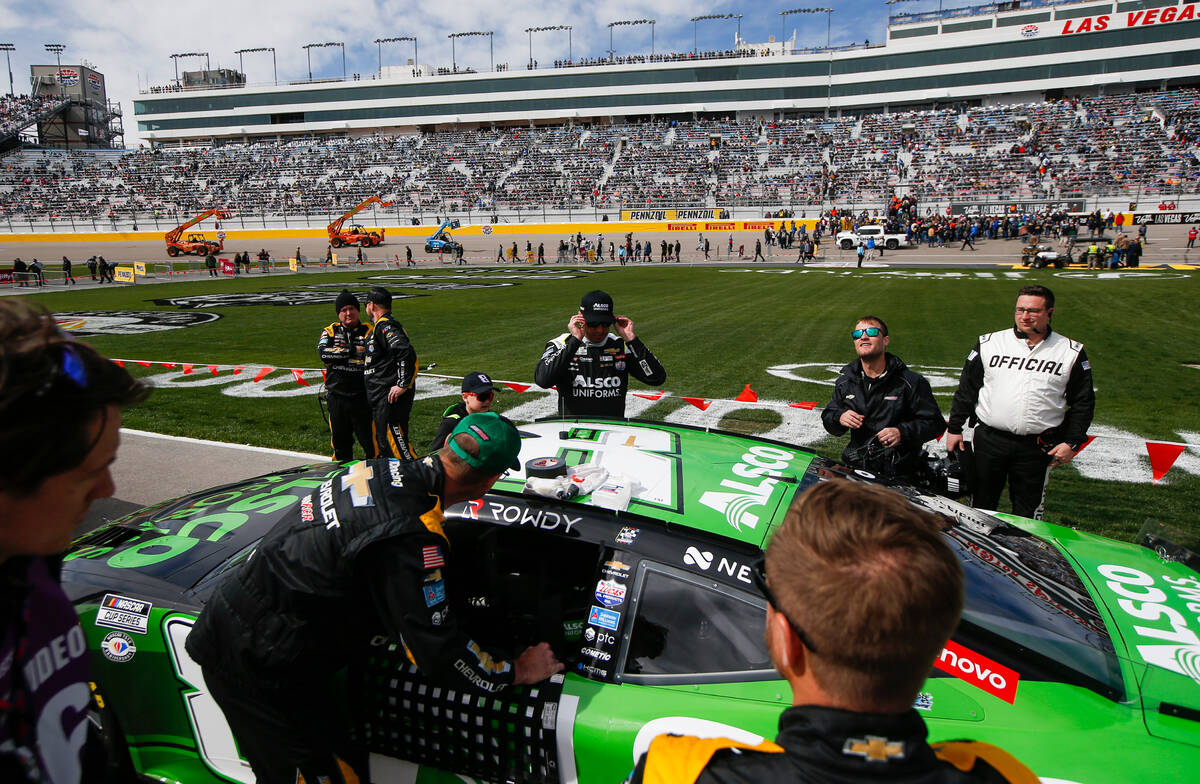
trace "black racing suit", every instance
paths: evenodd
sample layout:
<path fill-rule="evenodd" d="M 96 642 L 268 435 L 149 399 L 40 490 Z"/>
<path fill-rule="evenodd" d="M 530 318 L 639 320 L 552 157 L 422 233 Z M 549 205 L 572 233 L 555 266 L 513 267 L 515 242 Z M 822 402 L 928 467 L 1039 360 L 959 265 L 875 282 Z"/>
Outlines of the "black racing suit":
<path fill-rule="evenodd" d="M 429 447 L 429 452 L 433 452 L 442 448 L 453 430 L 468 413 L 465 402 L 461 401 L 457 404 L 448 407 L 443 414 L 443 419 L 435 436 Z"/>
<path fill-rule="evenodd" d="M 658 386 L 665 382 L 667 371 L 648 348 L 636 337 L 627 344 L 619 337 L 609 334 L 602 343 L 593 344 L 582 341 L 568 332 L 548 342 L 535 371 L 535 383 L 544 388 L 557 386 L 560 416 L 624 416 L 629 374 L 647 385 Z"/>
<path fill-rule="evenodd" d="M 907 784 L 1035 784 L 1039 780 L 1027 767 L 1003 750 L 989 744 L 970 741 L 954 741 L 929 745 L 925 723 L 914 709 L 901 714 L 858 713 L 816 706 L 794 706 L 782 712 L 775 744 L 768 741 L 755 747 L 720 738 L 663 735 L 653 740 L 647 753 L 642 756 L 627 782 L 641 784 L 643 780 L 675 784 L 748 784 L 752 782 L 832 784 L 857 784 L 874 781 Z"/>
<path fill-rule="evenodd" d="M 261 784 L 294 783 L 297 767 L 311 783 L 335 767 L 334 754 L 344 755 L 345 721 L 335 716 L 331 677 L 380 629 L 403 644 L 410 659 L 429 679 L 449 689 L 495 695 L 514 681 L 513 664 L 480 648 L 460 626 L 450 607 L 444 573 L 451 555 L 442 526 L 444 470 L 437 456 L 415 461 L 377 459 L 361 462 L 336 473 L 293 508 L 263 539 L 252 556 L 221 580 L 185 642 L 188 652 L 202 667 L 206 684 L 226 716 L 243 755 L 249 760 Z"/>
<path fill-rule="evenodd" d="M 340 322 L 335 321 L 323 329 L 317 345 L 319 356 L 325 367 L 325 384 L 334 460 L 339 462 L 353 459 L 353 442 L 356 435 L 368 459 L 377 455 L 377 445 L 372 433 L 371 409 L 367 399 L 363 375 L 367 346 L 372 330 L 372 326 L 360 322 L 353 330 L 347 330 Z"/>
<path fill-rule="evenodd" d="M 857 359 L 843 367 L 830 402 L 822 412 L 822 424 L 831 435 L 843 436 L 849 429 L 838 420 L 845 411 L 852 410 L 864 416 L 864 422 L 859 428 L 850 431 L 850 440 L 842 455 L 843 460 L 848 466 L 864 469 L 885 477 L 911 478 L 917 469 L 922 445 L 942 434 L 945 429 L 945 421 L 927 380 L 921 375 L 909 369 L 900 358 L 889 353 L 885 355 L 886 367 L 883 377 L 871 378 L 865 374 L 861 361 Z M 897 427 L 902 435 L 899 445 L 886 449 L 873 439 L 881 429 Z"/>
<path fill-rule="evenodd" d="M 395 321 L 390 312 L 376 320 L 368 343 L 364 375 L 367 396 L 371 405 L 376 441 L 380 455 L 410 460 L 414 458 L 409 443 L 409 419 L 415 395 L 415 380 L 418 368 L 417 356 L 402 325 Z M 407 389 L 394 402 L 388 403 L 388 393 L 393 385 Z"/>

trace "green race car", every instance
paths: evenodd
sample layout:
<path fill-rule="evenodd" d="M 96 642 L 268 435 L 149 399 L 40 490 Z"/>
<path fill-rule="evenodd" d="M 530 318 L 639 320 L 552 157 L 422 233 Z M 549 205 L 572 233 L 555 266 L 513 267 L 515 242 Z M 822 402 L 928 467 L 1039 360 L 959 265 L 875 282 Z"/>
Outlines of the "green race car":
<path fill-rule="evenodd" d="M 477 641 L 494 650 L 515 652 L 540 639 L 549 641 L 569 670 L 543 684 L 496 696 L 447 690 L 429 682 L 408 663 L 400 643 L 381 634 L 357 651 L 343 678 L 356 741 L 369 752 L 371 782 L 539 781 L 620 782 L 653 737 L 664 732 L 727 736 L 751 742 L 774 737 L 779 714 L 792 701 L 789 687 L 773 672 L 763 640 L 765 601 L 751 583 L 750 570 L 795 495 L 826 479 L 880 480 L 791 445 L 709 430 L 634 421 L 543 420 L 522 427 L 522 471 L 505 476 L 486 497 L 447 509 L 445 527 L 453 556 L 447 575 L 454 610 Z M 1150 765 L 1156 778 L 1188 781 L 1200 765 L 1200 574 L 1153 551 L 1037 521 L 995 517 L 913 486 L 894 488 L 946 519 L 945 537 L 963 562 L 968 593 L 963 619 L 916 701 L 934 740 L 971 738 L 996 744 L 1015 754 L 1047 782 L 1094 784 L 1142 779 Z M 183 643 L 213 586 L 250 555 L 265 532 L 342 467 L 326 464 L 271 475 L 158 504 L 90 533 L 73 544 L 62 578 L 88 633 L 101 708 L 95 717 L 117 757 L 148 780 L 188 782 L 254 781 Z M 599 466 L 608 476 L 587 494 L 552 491 L 562 467 Z M 342 650 L 347 640 L 329 639 L 330 650 Z"/>

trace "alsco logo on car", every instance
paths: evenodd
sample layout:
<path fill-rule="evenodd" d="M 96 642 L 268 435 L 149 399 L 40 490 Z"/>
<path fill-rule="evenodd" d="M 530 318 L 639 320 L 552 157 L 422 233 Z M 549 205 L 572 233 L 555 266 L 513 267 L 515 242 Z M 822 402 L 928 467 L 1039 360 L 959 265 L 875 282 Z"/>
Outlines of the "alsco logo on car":
<path fill-rule="evenodd" d="M 1097 571 L 1106 579 L 1105 586 L 1118 597 L 1116 605 L 1131 617 L 1146 623 L 1133 626 L 1133 631 L 1144 641 L 1135 645 L 1144 662 L 1187 676 L 1200 685 L 1200 637 L 1188 624 L 1188 618 L 1167 603 L 1168 593 L 1156 585 L 1156 579 L 1145 572 L 1126 566 L 1106 564 L 1098 567 Z M 1179 599 L 1187 600 L 1187 609 L 1198 614 L 1196 620 L 1200 620 L 1200 580 L 1192 577 L 1173 577 L 1164 575 L 1162 579 Z"/>
<path fill-rule="evenodd" d="M 723 492 L 707 491 L 700 497 L 699 503 L 725 515 L 726 519 L 739 532 L 743 526 L 754 530 L 759 522 L 759 515 L 751 509 L 765 505 L 781 480 L 767 475 L 770 471 L 784 470 L 797 455 L 793 452 L 773 447 L 756 445 L 750 448 L 730 470 L 734 475 L 746 479 L 761 479 L 757 484 L 730 479 L 721 480 L 721 486 L 737 492 Z"/>

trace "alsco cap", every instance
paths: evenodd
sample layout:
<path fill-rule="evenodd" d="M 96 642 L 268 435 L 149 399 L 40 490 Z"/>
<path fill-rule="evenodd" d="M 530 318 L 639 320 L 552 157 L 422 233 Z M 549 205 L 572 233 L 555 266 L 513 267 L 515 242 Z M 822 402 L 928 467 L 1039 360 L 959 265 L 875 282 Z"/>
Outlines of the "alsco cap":
<path fill-rule="evenodd" d="M 503 473 L 507 469 L 520 469 L 519 457 L 521 445 L 520 436 L 514 424 L 506 418 L 491 412 L 469 414 L 463 418 L 448 437 L 447 441 L 454 453 L 470 466 L 490 475 Z M 478 447 L 478 456 L 472 456 L 455 442 L 458 434 L 466 434 L 474 440 Z"/>
<path fill-rule="evenodd" d="M 593 290 L 584 295 L 581 301 L 581 313 L 587 323 L 597 323 L 610 324 L 615 321 L 613 300 L 610 295 L 601 290 Z"/>

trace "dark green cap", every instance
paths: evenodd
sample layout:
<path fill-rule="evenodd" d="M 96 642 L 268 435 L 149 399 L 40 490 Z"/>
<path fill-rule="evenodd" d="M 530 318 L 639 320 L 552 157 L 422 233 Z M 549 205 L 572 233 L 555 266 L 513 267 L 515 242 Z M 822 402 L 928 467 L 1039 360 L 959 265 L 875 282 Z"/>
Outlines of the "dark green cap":
<path fill-rule="evenodd" d="M 506 418 L 491 412 L 469 414 L 458 423 L 447 440 L 452 450 L 470 466 L 490 475 L 503 473 L 507 469 L 520 469 L 519 457 L 521 445 L 520 436 L 514 424 Z M 460 434 L 467 434 L 478 444 L 478 456 L 472 456 L 456 443 L 455 437 Z"/>

